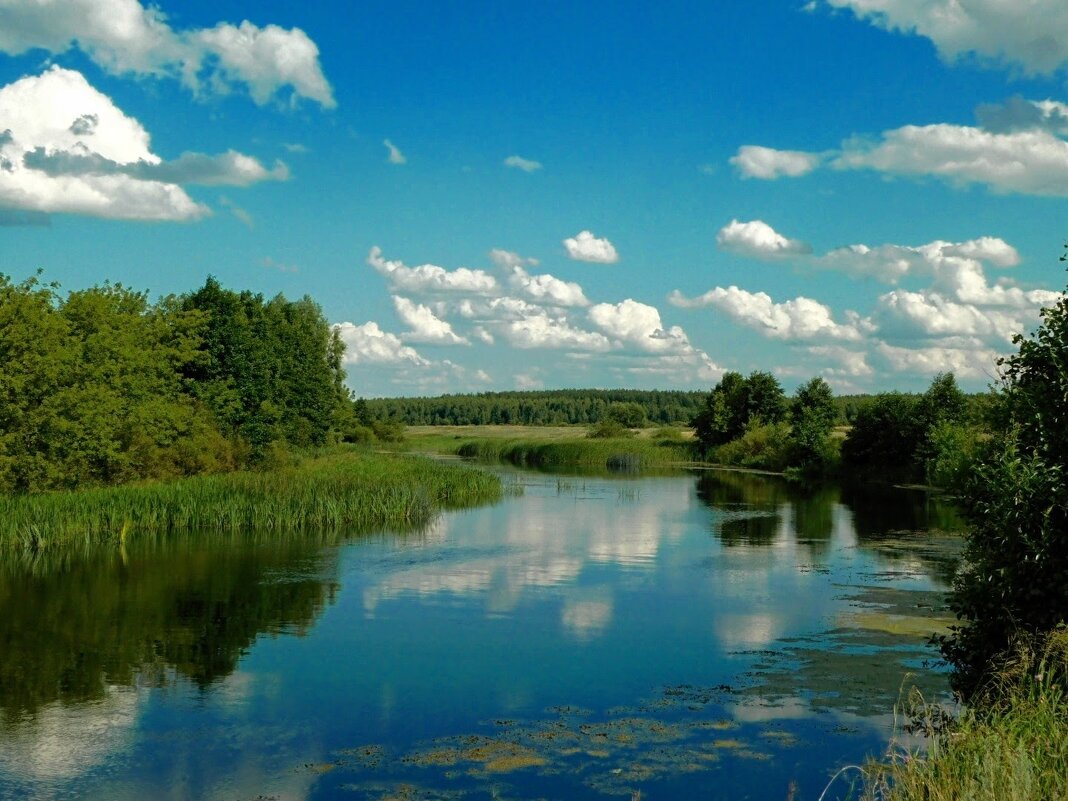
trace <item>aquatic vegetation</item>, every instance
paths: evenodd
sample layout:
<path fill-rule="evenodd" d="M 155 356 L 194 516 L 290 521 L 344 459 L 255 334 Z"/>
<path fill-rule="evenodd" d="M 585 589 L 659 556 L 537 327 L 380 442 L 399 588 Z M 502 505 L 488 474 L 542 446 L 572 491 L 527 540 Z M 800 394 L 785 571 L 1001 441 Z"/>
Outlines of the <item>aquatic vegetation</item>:
<path fill-rule="evenodd" d="M 913 713 L 929 731 L 926 752 L 893 749 L 886 763 L 867 765 L 868 784 L 864 798 L 873 801 L 949 801 L 954 798 L 975 801 L 1045 801 L 1068 798 L 1068 629 L 1055 631 L 1043 647 L 1036 649 L 1027 642 L 1002 664 L 991 682 L 956 721 L 949 721 L 941 707 L 925 703 L 921 696 Z"/>
<path fill-rule="evenodd" d="M 639 438 L 606 438 L 602 439 L 574 439 L 555 441 L 541 441 L 517 439 L 476 439 L 457 443 L 454 451 L 458 455 L 483 461 L 504 461 L 522 466 L 545 467 L 572 465 L 595 466 L 617 471 L 631 471 L 646 467 L 686 464 L 693 462 L 693 451 L 686 443 L 662 442 Z"/>
<path fill-rule="evenodd" d="M 442 508 L 456 508 L 498 500 L 503 493 L 501 481 L 491 474 L 462 465 L 449 465 L 411 456 L 369 453 L 352 450 L 306 459 L 280 469 L 201 476 L 175 481 L 68 492 L 0 497 L 0 547 L 32 550 L 80 542 L 115 541 L 151 532 L 204 531 L 272 531 L 353 528 L 426 522 Z"/>

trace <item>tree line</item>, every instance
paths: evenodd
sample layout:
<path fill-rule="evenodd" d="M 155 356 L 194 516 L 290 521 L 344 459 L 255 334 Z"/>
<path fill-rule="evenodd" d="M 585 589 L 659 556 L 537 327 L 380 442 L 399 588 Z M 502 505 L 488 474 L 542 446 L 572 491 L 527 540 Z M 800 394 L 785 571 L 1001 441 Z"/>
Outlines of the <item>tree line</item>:
<path fill-rule="evenodd" d="M 0 492 L 37 492 L 224 471 L 268 460 L 282 448 L 322 445 L 358 433 L 359 425 L 343 382 L 342 344 L 316 303 L 307 296 L 296 301 L 225 289 L 212 277 L 197 291 L 149 301 L 147 294 L 114 283 L 62 294 L 58 286 L 34 277 L 18 283 L 0 274 Z"/>
<path fill-rule="evenodd" d="M 706 393 L 698 391 L 563 389 L 538 391 L 492 392 L 444 395 L 431 398 L 383 398 L 363 401 L 371 419 L 395 421 L 408 425 L 593 425 L 605 419 L 609 409 L 620 404 L 637 405 L 644 413 L 635 427 L 649 423 L 658 425 L 687 424 L 700 407 Z"/>

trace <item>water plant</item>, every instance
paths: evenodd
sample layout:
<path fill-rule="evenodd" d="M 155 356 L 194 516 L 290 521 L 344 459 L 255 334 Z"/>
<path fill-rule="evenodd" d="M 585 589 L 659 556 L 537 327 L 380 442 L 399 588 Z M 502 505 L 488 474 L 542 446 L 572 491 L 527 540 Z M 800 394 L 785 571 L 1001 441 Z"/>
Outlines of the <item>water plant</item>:
<path fill-rule="evenodd" d="M 427 521 L 441 508 L 454 508 L 497 500 L 502 496 L 502 484 L 496 476 L 467 466 L 446 464 L 419 457 L 343 450 L 268 471 L 246 471 L 161 482 L 68 492 L 0 496 L 0 547 L 36 550 L 77 541 L 120 541 L 149 532 L 261 530 L 272 531 L 409 524 Z"/>

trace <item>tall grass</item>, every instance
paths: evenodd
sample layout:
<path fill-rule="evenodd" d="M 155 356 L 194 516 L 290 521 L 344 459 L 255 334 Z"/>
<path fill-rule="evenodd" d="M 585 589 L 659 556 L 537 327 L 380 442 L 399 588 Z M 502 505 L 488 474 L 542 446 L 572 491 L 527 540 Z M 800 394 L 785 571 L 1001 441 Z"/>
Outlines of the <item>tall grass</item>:
<path fill-rule="evenodd" d="M 500 480 L 489 473 L 459 465 L 448 465 L 417 457 L 349 451 L 306 459 L 273 470 L 202 476 L 170 482 L 22 496 L 0 496 L 0 547 L 36 550 L 53 545 L 118 540 L 148 532 L 329 529 L 422 523 L 444 508 L 454 508 L 498 500 L 503 492 Z"/>
<path fill-rule="evenodd" d="M 505 461 L 521 466 L 552 467 L 570 465 L 592 466 L 615 470 L 626 470 L 691 463 L 693 459 L 692 449 L 687 443 L 654 441 L 648 439 L 632 438 L 600 439 L 587 438 L 555 441 L 540 441 L 501 439 L 477 439 L 460 443 L 455 451 L 458 455 L 485 461 Z"/>
<path fill-rule="evenodd" d="M 938 708 L 927 709 L 927 725 L 931 730 L 926 753 L 896 752 L 886 764 L 870 766 L 866 772 L 870 778 L 864 797 L 869 801 L 1062 801 L 1068 798 L 1068 630 L 1062 628 L 1052 633 L 1041 647 L 1025 642 L 1002 666 L 989 686 L 958 719 L 946 726 Z"/>

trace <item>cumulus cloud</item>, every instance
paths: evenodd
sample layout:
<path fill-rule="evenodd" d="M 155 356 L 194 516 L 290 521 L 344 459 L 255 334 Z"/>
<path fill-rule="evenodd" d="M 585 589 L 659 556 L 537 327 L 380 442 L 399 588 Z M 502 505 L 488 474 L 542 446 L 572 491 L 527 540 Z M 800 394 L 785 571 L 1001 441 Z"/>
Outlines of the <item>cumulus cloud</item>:
<path fill-rule="evenodd" d="M 399 165 L 403 165 L 407 163 L 407 159 L 403 153 L 392 143 L 390 139 L 383 140 L 383 144 L 388 150 L 387 160 L 390 164 Z"/>
<path fill-rule="evenodd" d="M 618 262 L 619 257 L 615 247 L 607 238 L 598 238 L 590 230 L 584 230 L 574 236 L 562 241 L 570 258 L 574 260 L 606 264 Z"/>
<path fill-rule="evenodd" d="M 847 313 L 848 321 L 843 324 L 835 322 L 829 307 L 813 299 L 800 297 L 777 304 L 767 293 L 746 291 L 733 285 L 727 288 L 717 287 L 696 298 L 688 298 L 676 290 L 669 297 L 669 303 L 684 308 L 711 307 L 723 312 L 736 321 L 760 332 L 770 338 L 785 340 L 835 340 L 856 341 L 862 339 L 862 332 L 870 328 L 856 313 Z"/>
<path fill-rule="evenodd" d="M 524 349 L 546 348 L 598 352 L 610 350 L 610 341 L 601 334 L 584 330 L 572 325 L 564 315 L 551 315 L 544 309 L 536 307 L 527 307 L 499 326 L 499 332 L 511 345 Z"/>
<path fill-rule="evenodd" d="M 894 371 L 933 375 L 944 372 L 952 372 L 959 378 L 995 378 L 996 360 L 1000 354 L 992 349 L 980 347 L 947 347 L 937 346 L 913 348 L 900 347 L 884 343 L 877 343 L 876 351 Z"/>
<path fill-rule="evenodd" d="M 1063 32 L 1068 29 L 1068 6 L 1061 0 L 1029 0 L 1023 3 L 1012 0 L 825 0 L 831 7 L 851 9 L 857 17 L 888 30 L 919 35 L 931 40 L 944 60 L 952 61 L 966 55 L 1009 65 L 1028 74 L 1048 74 L 1063 68 L 1068 58 L 1068 38 Z"/>
<path fill-rule="evenodd" d="M 819 154 L 801 151 L 781 150 L 755 145 L 747 145 L 741 147 L 735 156 L 728 160 L 738 171 L 743 178 L 753 178 L 772 180 L 782 177 L 799 177 L 810 173 L 819 166 L 821 159 Z"/>
<path fill-rule="evenodd" d="M 465 292 L 479 294 L 491 293 L 498 288 L 498 282 L 493 276 L 483 271 L 460 268 L 452 271 L 430 264 L 410 267 L 399 261 L 383 259 L 381 247 L 373 246 L 367 259 L 367 263 L 388 280 L 393 289 L 414 293 L 435 292 Z"/>
<path fill-rule="evenodd" d="M 938 240 L 919 246 L 907 246 L 888 244 L 873 247 L 862 244 L 856 244 L 834 249 L 814 259 L 813 263 L 819 267 L 841 271 L 856 277 L 869 277 L 892 285 L 907 276 L 933 277 L 952 272 L 966 262 L 970 262 L 981 271 L 980 262 L 986 262 L 995 267 L 1006 268 L 1018 265 L 1021 258 L 1015 248 L 998 237 L 985 236 L 976 239 L 957 243 Z"/>
<path fill-rule="evenodd" d="M 918 338 L 970 337 L 985 341 L 999 341 L 1003 345 L 1010 342 L 1014 334 L 1025 330 L 1026 322 L 1019 313 L 997 309 L 983 308 L 977 305 L 957 302 L 932 291 L 915 292 L 896 290 L 881 296 L 878 300 L 873 320 L 883 338 Z"/>
<path fill-rule="evenodd" d="M 783 236 L 766 223 L 760 220 L 745 222 L 734 219 L 717 233 L 717 243 L 720 249 L 743 256 L 768 260 L 808 254 L 812 249 L 807 243 Z"/>
<path fill-rule="evenodd" d="M 0 0 L 0 51 L 15 56 L 38 48 L 57 55 L 75 46 L 110 73 L 175 78 L 197 93 L 227 94 L 241 85 L 257 104 L 264 105 L 288 90 L 290 103 L 304 97 L 330 109 L 336 105 L 331 87 L 321 70 L 318 48 L 303 30 L 272 25 L 260 27 L 246 20 L 237 25 L 221 22 L 211 28 L 176 30 L 169 25 L 166 15 L 155 6 L 144 6 L 137 0 Z"/>
<path fill-rule="evenodd" d="M 0 89 L 0 117 L 7 129 L 0 143 L 0 205 L 29 212 L 82 214 L 115 219 L 190 221 L 211 213 L 207 207 L 194 201 L 174 180 L 198 171 L 202 179 L 213 173 L 217 183 L 243 183 L 270 175 L 255 159 L 235 153 L 216 158 L 189 153 L 185 160 L 167 164 L 150 150 L 150 136 L 137 120 L 127 116 L 106 96 L 92 87 L 80 73 L 53 66 L 39 76 L 28 76 Z"/>
<path fill-rule="evenodd" d="M 845 142 L 841 151 L 830 164 L 835 168 L 845 170 L 869 169 L 888 174 L 912 176 L 934 176 L 960 186 L 981 183 L 996 192 L 1057 196 L 1068 196 L 1068 143 L 1045 130 L 1033 129 L 1003 133 L 995 133 L 976 127 L 945 124 L 911 125 L 885 132 L 875 141 L 856 139 Z"/>
<path fill-rule="evenodd" d="M 511 155 L 504 160 L 504 165 L 508 167 L 518 169 L 524 172 L 530 173 L 542 169 L 542 164 L 537 161 L 527 159 L 517 155 Z"/>
<path fill-rule="evenodd" d="M 393 300 L 396 312 L 400 318 L 412 331 L 403 338 L 412 341 L 432 344 L 463 345 L 469 344 L 468 340 L 456 334 L 449 323 L 435 315 L 431 309 L 421 304 L 417 304 L 406 298 L 394 295 Z"/>
<path fill-rule="evenodd" d="M 508 250 L 495 248 L 489 252 L 489 257 L 496 265 L 505 269 L 510 269 L 516 267 L 520 267 L 537 266 L 540 262 L 536 259 L 522 256 L 519 254 Z"/>
<path fill-rule="evenodd" d="M 410 365 L 422 367 L 429 366 L 430 362 L 421 356 L 412 348 L 406 345 L 395 335 L 381 330 L 376 322 L 370 321 L 361 325 L 356 325 L 350 322 L 339 323 L 335 327 L 345 346 L 344 360 L 345 364 Z"/>
<path fill-rule="evenodd" d="M 579 284 L 574 282 L 567 282 L 548 274 L 531 275 L 520 266 L 513 266 L 509 280 L 513 288 L 537 302 L 566 307 L 585 307 L 590 303 Z"/>

